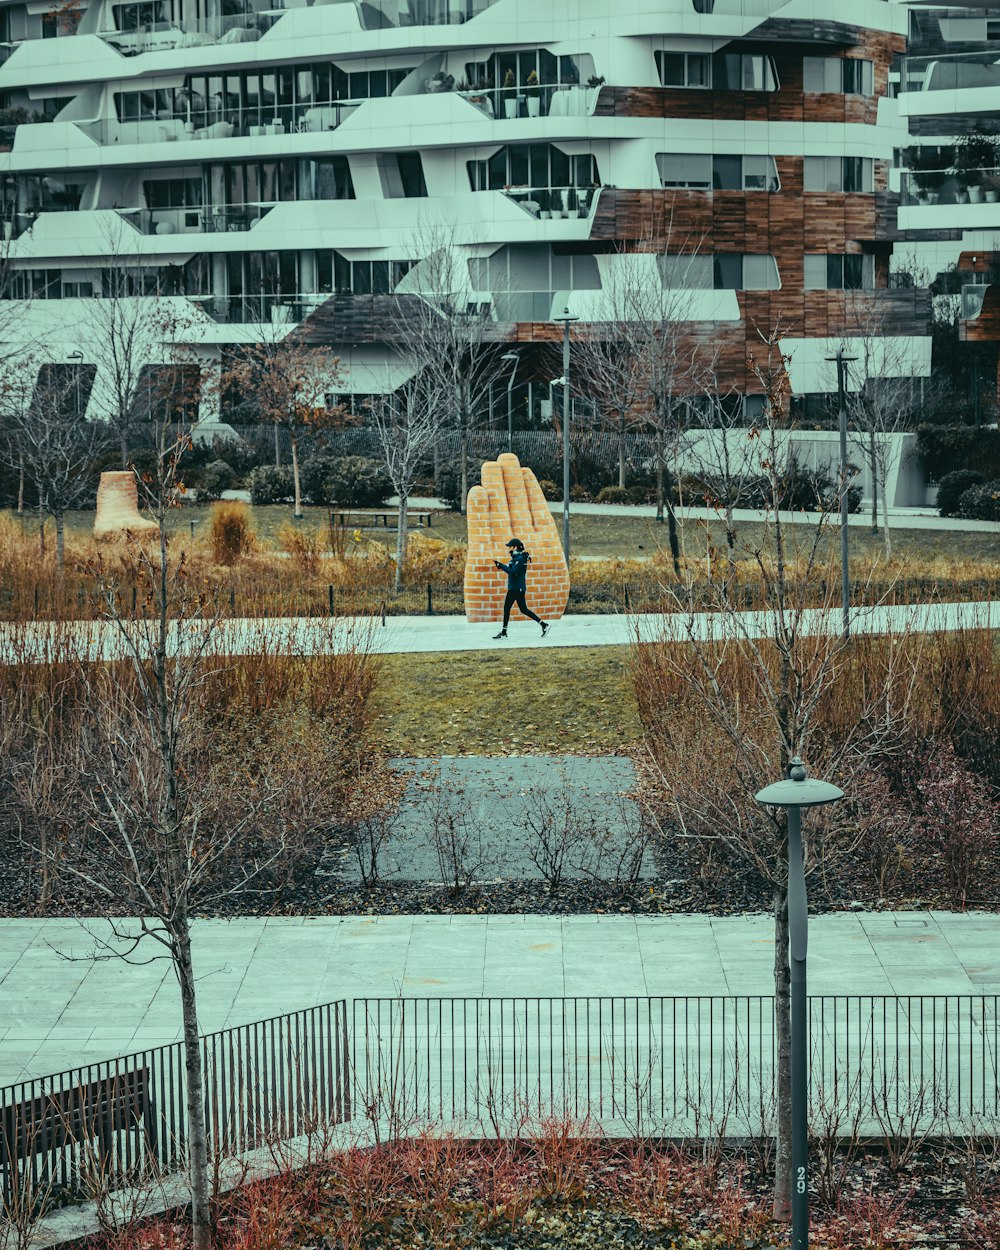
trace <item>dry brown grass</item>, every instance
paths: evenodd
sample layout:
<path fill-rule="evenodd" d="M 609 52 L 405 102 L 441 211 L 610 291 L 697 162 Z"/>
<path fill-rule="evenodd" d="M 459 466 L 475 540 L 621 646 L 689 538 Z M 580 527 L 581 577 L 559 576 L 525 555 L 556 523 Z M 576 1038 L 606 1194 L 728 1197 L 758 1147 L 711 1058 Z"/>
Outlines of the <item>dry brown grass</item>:
<path fill-rule="evenodd" d="M 243 616 L 323 616 L 331 613 L 331 598 L 337 615 L 426 613 L 428 586 L 438 613 L 462 613 L 465 546 L 420 533 L 411 536 L 401 594 L 393 593 L 393 557 L 386 544 L 361 531 L 336 532 L 315 525 L 285 524 L 268 543 L 253 533 L 251 512 L 244 504 L 216 504 L 212 525 L 192 536 L 181 520 L 173 529 L 171 547 L 184 552 L 190 578 Z M 50 537 L 45 554 L 40 556 L 37 529 L 30 517 L 23 524 L 10 513 L 0 513 L 0 619 L 85 619 L 92 616 L 90 569 L 99 555 L 112 564 L 118 559 L 113 545 L 99 545 L 81 530 L 67 529 L 67 574 L 60 583 Z M 725 559 L 720 548 L 696 557 L 689 548 L 679 583 L 674 577 L 669 553 L 655 550 L 650 559 L 572 560 L 571 612 L 674 611 L 687 605 L 708 610 L 717 596 L 708 573 L 717 581 Z M 1000 595 L 1000 574 L 995 560 L 959 554 L 953 558 L 912 548 L 888 563 L 873 549 L 853 555 L 851 569 L 855 604 L 988 599 Z M 765 607 L 761 578 L 751 559 L 737 560 L 731 588 L 739 607 Z M 818 573 L 801 589 L 805 600 L 819 605 L 827 595 L 823 575 Z M 790 576 L 794 585 L 803 562 L 792 558 Z"/>

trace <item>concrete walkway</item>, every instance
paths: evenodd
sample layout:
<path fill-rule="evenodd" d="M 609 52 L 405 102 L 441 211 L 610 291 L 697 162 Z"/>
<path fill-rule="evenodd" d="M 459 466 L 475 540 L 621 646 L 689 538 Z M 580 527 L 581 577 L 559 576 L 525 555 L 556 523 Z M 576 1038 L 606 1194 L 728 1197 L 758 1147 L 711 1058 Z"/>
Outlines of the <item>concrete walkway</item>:
<path fill-rule="evenodd" d="M 730 617 L 715 613 L 569 615 L 556 623 L 544 641 L 535 625 L 525 622 L 512 624 L 508 641 L 495 641 L 496 624 L 469 624 L 463 616 L 387 617 L 384 624 L 377 618 L 299 618 L 221 621 L 204 651 L 214 654 L 322 654 L 354 649 L 384 654 L 482 650 L 504 648 L 620 646 L 653 641 L 766 636 L 772 632 L 770 613 L 750 610 Z M 0 623 L 0 663 L 18 661 L 49 662 L 74 658 L 89 660 L 120 658 L 126 653 L 116 627 L 103 622 L 66 623 L 32 622 L 25 625 Z M 976 602 L 859 608 L 851 611 L 852 630 L 858 634 L 898 634 L 994 628 L 1000 623 L 1000 608 L 995 602 Z M 840 633 L 840 608 L 805 610 L 802 627 L 806 633 Z M 189 627 L 194 638 L 198 627 Z"/>
<path fill-rule="evenodd" d="M 194 952 L 203 1032 L 212 1031 L 343 998 L 390 996 L 756 995 L 772 993 L 773 920 L 766 914 L 721 918 L 698 915 L 651 917 L 581 915 L 563 918 L 516 915 L 249 919 L 195 923 Z M 180 1028 L 178 991 L 170 964 L 162 959 L 136 966 L 88 960 L 95 943 L 77 921 L 20 919 L 0 922 L 0 1085 L 177 1040 Z M 812 918 L 810 926 L 810 994 L 1000 994 L 1000 917 L 985 913 L 908 912 L 904 913 L 840 913 Z M 94 921 L 93 933 L 108 933 L 106 922 Z M 155 945 L 140 951 L 143 959 L 159 953 Z"/>

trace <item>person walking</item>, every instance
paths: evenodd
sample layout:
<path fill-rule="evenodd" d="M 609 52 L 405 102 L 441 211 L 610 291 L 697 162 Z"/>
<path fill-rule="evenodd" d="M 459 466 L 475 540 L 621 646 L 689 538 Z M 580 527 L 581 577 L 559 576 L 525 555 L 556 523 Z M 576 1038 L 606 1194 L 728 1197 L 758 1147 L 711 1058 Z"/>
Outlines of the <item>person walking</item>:
<path fill-rule="evenodd" d="M 499 561 L 494 561 L 495 566 L 507 574 L 508 586 L 504 602 L 503 621 L 501 631 L 493 637 L 498 640 L 506 638 L 511 609 L 515 604 L 524 615 L 540 625 L 543 638 L 551 627 L 526 606 L 526 571 L 531 558 L 520 539 L 512 538 L 505 544 L 511 554 L 509 563 L 505 564 Z"/>

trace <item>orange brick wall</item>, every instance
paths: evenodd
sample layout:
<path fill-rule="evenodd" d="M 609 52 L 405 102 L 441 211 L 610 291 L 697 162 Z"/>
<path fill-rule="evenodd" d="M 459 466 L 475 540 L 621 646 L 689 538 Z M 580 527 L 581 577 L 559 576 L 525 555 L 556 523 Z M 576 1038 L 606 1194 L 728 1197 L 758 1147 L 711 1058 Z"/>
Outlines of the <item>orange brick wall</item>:
<path fill-rule="evenodd" d="M 532 558 L 528 567 L 526 599 L 528 606 L 544 620 L 558 620 L 565 612 L 569 591 L 569 578 L 555 522 L 532 470 L 522 467 L 515 455 L 506 454 L 482 466 L 482 485 L 470 489 L 467 505 L 469 542 L 464 584 L 466 615 L 469 622 L 500 622 L 507 585 L 506 574 L 494 567 L 494 559 L 506 563 L 509 557 L 505 544 L 512 536 L 521 539 Z M 514 607 L 510 620 L 527 619 Z"/>

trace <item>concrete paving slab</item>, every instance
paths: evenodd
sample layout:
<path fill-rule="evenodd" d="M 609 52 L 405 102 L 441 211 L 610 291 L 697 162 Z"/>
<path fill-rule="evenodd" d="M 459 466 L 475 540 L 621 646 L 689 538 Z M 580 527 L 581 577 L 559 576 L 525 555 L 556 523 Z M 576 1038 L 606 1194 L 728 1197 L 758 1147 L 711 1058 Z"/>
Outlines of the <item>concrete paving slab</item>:
<path fill-rule="evenodd" d="M 771 994 L 774 921 L 764 913 L 745 917 L 677 916 L 653 917 L 605 916 L 318 917 L 307 920 L 195 922 L 194 951 L 205 1028 L 230 1027 L 343 997 L 531 996 Z M 177 989 L 169 964 L 65 964 L 58 952 L 87 945 L 88 938 L 74 921 L 0 922 L 0 1086 L 28 1072 L 41 1075 L 87 1059 L 105 1058 L 177 1040 L 180 1025 Z M 814 917 L 810 923 L 810 992 L 814 994 L 1000 994 L 997 936 L 1000 918 L 933 913 L 877 916 L 861 913 Z M 317 961 L 303 973 L 303 951 Z M 117 990 L 110 1001 L 104 989 L 109 983 Z"/>

